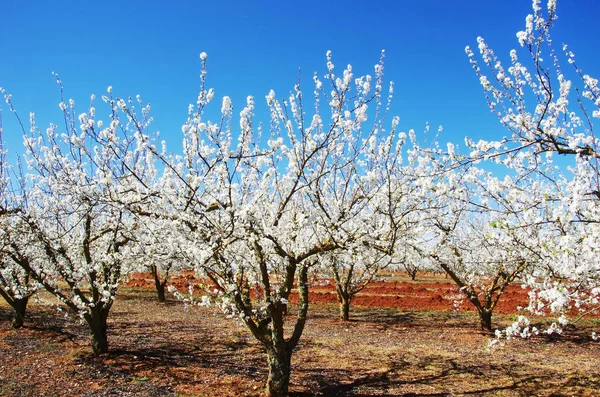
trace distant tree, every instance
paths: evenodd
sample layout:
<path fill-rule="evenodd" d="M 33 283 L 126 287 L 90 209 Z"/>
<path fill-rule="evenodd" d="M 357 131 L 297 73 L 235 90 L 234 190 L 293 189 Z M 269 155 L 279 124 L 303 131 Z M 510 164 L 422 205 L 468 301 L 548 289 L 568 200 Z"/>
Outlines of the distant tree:
<path fill-rule="evenodd" d="M 327 268 L 329 274 L 331 274 L 336 288 L 336 294 L 339 305 L 339 318 L 343 321 L 349 321 L 350 317 L 350 306 L 354 297 L 366 287 L 380 271 L 388 265 L 390 256 L 386 254 L 372 250 L 364 250 L 361 254 L 370 253 L 367 255 L 360 255 L 356 252 L 352 253 L 342 252 L 338 254 L 331 254 L 324 257 L 320 258 L 319 263 Z"/>
<path fill-rule="evenodd" d="M 169 220 L 157 218 L 146 218 L 141 226 L 136 229 L 135 240 L 132 244 L 131 249 L 131 261 L 135 262 L 132 270 L 136 270 L 144 272 L 149 271 L 153 279 L 157 294 L 157 298 L 159 302 L 166 302 L 166 288 L 169 281 L 170 274 L 174 271 L 181 270 L 184 266 L 186 255 L 181 249 L 180 242 L 180 236 Z"/>
<path fill-rule="evenodd" d="M 427 258 L 423 257 L 422 251 L 418 246 L 422 239 L 421 234 L 410 238 L 403 239 L 398 243 L 394 253 L 393 263 L 395 268 L 404 270 L 412 281 L 416 281 L 416 278 L 419 271 L 425 270 L 425 263 Z M 422 223 L 419 228 L 415 227 L 412 233 L 423 233 L 427 230 Z M 425 207 L 423 211 L 427 210 Z"/>
<path fill-rule="evenodd" d="M 365 240 L 364 245 L 351 251 L 343 249 L 319 256 L 319 264 L 326 269 L 324 273 L 329 273 L 335 282 L 337 298 L 340 306 L 340 319 L 348 322 L 350 306 L 353 298 L 367 286 L 380 272 L 391 264 L 406 263 L 414 259 L 407 254 L 409 249 L 404 243 L 418 233 L 423 223 L 422 215 L 426 214 L 430 204 L 426 194 L 428 185 L 423 181 L 430 179 L 431 169 L 428 163 L 411 160 L 403 164 L 398 152 L 395 152 L 380 165 L 378 173 L 380 179 L 377 184 L 377 192 L 372 201 L 374 205 L 367 211 L 363 211 L 359 220 L 361 224 L 358 228 L 370 236 L 370 240 Z M 413 140 L 407 151 L 416 154 L 421 150 Z M 401 133 L 400 140 L 405 145 L 406 135 Z M 390 136 L 390 141 L 395 138 Z"/>
<path fill-rule="evenodd" d="M 531 205 L 529 191 L 522 188 L 509 176 L 501 180 L 474 167 L 468 167 L 445 174 L 436 185 L 435 195 L 440 199 L 437 209 L 437 216 L 431 218 L 431 228 L 430 235 L 438 235 L 433 244 L 428 244 L 429 255 L 458 286 L 462 295 L 471 303 L 478 313 L 482 330 L 492 330 L 492 314 L 507 287 L 516 280 L 527 275 L 526 271 L 536 267 L 540 259 L 529 248 L 542 243 L 546 225 L 537 221 L 545 209 L 540 203 Z M 540 184 L 530 181 L 520 180 L 523 186 L 541 188 Z"/>

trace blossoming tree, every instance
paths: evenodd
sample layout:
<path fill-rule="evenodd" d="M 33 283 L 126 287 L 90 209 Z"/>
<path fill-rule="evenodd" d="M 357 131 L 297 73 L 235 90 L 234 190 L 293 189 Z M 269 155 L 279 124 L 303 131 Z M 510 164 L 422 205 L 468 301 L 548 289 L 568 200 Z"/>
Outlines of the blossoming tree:
<path fill-rule="evenodd" d="M 143 119 L 124 118 L 123 109 L 133 106 L 133 102 L 117 101 L 110 94 L 102 99 L 108 106 L 110 122 L 105 125 L 97 119 L 93 96 L 88 110 L 77 117 L 73 100 L 60 103 L 64 118 L 64 130 L 53 124 L 43 133 L 36 127 L 33 112 L 30 117 L 29 133 L 22 126 L 26 151 L 24 156 L 29 172 L 23 186 L 24 198 L 2 223 L 5 254 L 12 258 L 34 280 L 55 296 L 89 325 L 92 336 L 92 350 L 98 354 L 108 351 L 107 319 L 123 274 L 123 264 L 128 244 L 136 227 L 135 219 L 122 203 L 144 200 L 144 186 L 143 178 L 146 161 L 141 133 L 149 122 L 148 107 L 142 107 Z M 14 112 L 11 97 L 3 91 L 10 107 Z"/>
<path fill-rule="evenodd" d="M 600 275 L 597 244 L 599 212 L 599 196 L 598 139 L 595 134 L 593 120 L 600 117 L 600 92 L 597 79 L 585 74 L 575 61 L 575 56 L 565 44 L 560 50 L 553 47 L 552 28 L 557 19 L 555 0 L 549 0 L 543 8 L 539 0 L 533 0 L 533 13 L 527 16 L 525 30 L 517 33 L 517 38 L 522 49 L 510 51 L 510 66 L 506 67 L 482 38 L 478 38 L 480 61 L 468 46 L 466 51 L 484 90 L 491 110 L 511 133 L 509 137 L 496 141 L 470 142 L 473 158 L 487 158 L 506 166 L 518 175 L 539 173 L 554 184 L 554 190 L 538 198 L 551 204 L 546 221 L 552 224 L 554 232 L 536 251 L 547 272 L 528 279 L 535 292 L 530 309 L 535 312 L 537 307 L 546 307 L 563 314 L 571 307 L 587 308 L 583 310 L 597 310 L 600 299 Z M 556 170 L 555 155 L 563 155 L 568 158 L 560 160 L 568 165 Z"/>
<path fill-rule="evenodd" d="M 395 138 L 392 134 L 383 141 L 384 150 L 380 150 L 377 157 L 380 162 L 376 169 L 372 169 L 372 175 L 377 181 L 373 186 L 376 190 L 370 207 L 361 212 L 356 229 L 361 230 L 369 237 L 362 246 L 352 250 L 345 249 L 318 256 L 322 274 L 329 274 L 333 279 L 340 308 L 340 320 L 349 321 L 349 310 L 353 298 L 361 291 L 386 267 L 412 262 L 416 253 L 412 248 L 410 241 L 420 234 L 424 225 L 424 218 L 431 203 L 427 194 L 432 172 L 431 162 L 422 161 L 425 157 L 418 155 L 422 150 L 414 140 L 414 132 L 411 130 L 409 139 L 405 133 L 399 133 L 397 148 L 391 152 Z M 335 198 L 329 198 L 328 203 L 334 202 Z M 405 150 L 400 150 L 402 144 Z"/>
<path fill-rule="evenodd" d="M 547 233 L 545 202 L 533 202 L 529 189 L 544 190 L 543 184 L 530 179 L 515 180 L 508 174 L 502 180 L 472 165 L 446 173 L 437 183 L 435 194 L 439 199 L 436 216 L 432 216 L 431 229 L 428 234 L 437 237 L 428 246 L 428 254 L 458 286 L 462 295 L 474 306 L 479 316 L 482 329 L 491 331 L 493 311 L 505 290 L 512 282 L 523 279 L 534 271 L 540 260 L 536 253 L 535 247 L 543 242 Z"/>
<path fill-rule="evenodd" d="M 12 326 L 19 329 L 23 324 L 27 306 L 29 299 L 37 290 L 37 285 L 31 279 L 30 274 L 15 261 L 17 258 L 11 256 L 5 246 L 9 241 L 4 234 L 9 227 L 11 222 L 10 217 L 20 208 L 22 197 L 19 193 L 22 189 L 14 180 L 19 178 L 17 174 L 11 175 L 11 168 L 6 160 L 6 152 L 4 149 L 2 137 L 2 114 L 0 113 L 0 231 L 0 294 L 13 309 L 13 315 Z"/>
<path fill-rule="evenodd" d="M 188 119 L 183 127 L 184 145 L 182 157 L 162 157 L 165 171 L 162 180 L 163 214 L 140 207 L 138 213 L 172 219 L 182 236 L 182 246 L 199 273 L 211 281 L 212 298 L 204 296 L 203 303 L 217 303 L 227 313 L 243 322 L 266 350 L 269 368 L 266 392 L 268 396 L 285 396 L 288 392 L 292 353 L 297 346 L 306 324 L 308 309 L 308 273 L 322 255 L 339 251 L 358 252 L 388 237 L 389 219 L 382 219 L 367 230 L 363 229 L 365 214 L 372 214 L 378 206 L 378 192 L 383 189 L 381 171 L 403 147 L 388 136 L 394 136 L 398 120 L 393 118 L 391 130 L 387 132 L 384 124 L 391 87 L 386 101 L 383 84 L 383 60 L 375 66 L 375 75 L 355 78 L 350 64 L 339 77 L 335 75 L 331 55 L 327 54 L 327 71 L 324 82 L 315 74 L 311 113 L 299 80 L 287 100 L 278 100 L 273 90 L 265 97 L 270 116 L 268 137 L 262 137 L 263 127 L 254 122 L 255 100 L 250 96 L 235 123 L 232 102 L 227 96 L 222 99 L 221 119 L 216 122 L 205 120 L 204 110 L 214 97 L 214 90 L 205 87 L 207 55 L 202 53 L 201 87 L 196 106 L 190 106 Z M 293 309 L 288 302 L 294 289 L 299 302 Z M 293 314 L 296 319 L 291 328 L 284 327 Z"/>
<path fill-rule="evenodd" d="M 135 231 L 130 249 L 129 259 L 131 270 L 145 272 L 149 271 L 153 279 L 157 294 L 158 302 L 165 302 L 167 287 L 170 274 L 189 267 L 190 260 L 182 248 L 180 237 L 177 229 L 169 219 L 155 218 L 144 215 Z M 136 216 L 141 215 L 137 212 Z"/>

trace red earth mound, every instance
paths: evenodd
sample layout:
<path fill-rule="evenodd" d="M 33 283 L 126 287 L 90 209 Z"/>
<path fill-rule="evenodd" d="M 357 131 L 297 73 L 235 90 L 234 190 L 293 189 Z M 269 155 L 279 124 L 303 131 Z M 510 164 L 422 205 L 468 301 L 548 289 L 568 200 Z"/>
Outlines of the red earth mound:
<path fill-rule="evenodd" d="M 399 281 L 382 281 L 372 282 L 354 298 L 353 305 L 368 308 L 386 308 L 410 311 L 455 311 L 455 299 L 460 296 L 457 286 L 451 281 L 421 281 L 401 280 Z M 506 289 L 495 310 L 496 313 L 511 314 L 519 313 L 517 307 L 525 307 L 528 303 L 528 291 L 517 285 L 511 285 Z M 321 280 L 310 288 L 309 301 L 313 304 L 336 304 L 337 300 L 334 284 L 326 280 Z M 194 272 L 186 271 L 170 276 L 169 283 L 181 291 L 187 291 L 189 284 L 197 284 L 203 281 L 194 276 Z M 131 273 L 125 285 L 129 287 L 146 288 L 151 289 L 155 288 L 152 275 L 148 273 Z M 460 306 L 460 310 L 471 311 L 475 309 L 466 301 Z M 291 294 L 290 303 L 296 303 L 298 298 L 296 294 Z M 422 276 L 423 280 L 431 279 L 431 276 Z"/>

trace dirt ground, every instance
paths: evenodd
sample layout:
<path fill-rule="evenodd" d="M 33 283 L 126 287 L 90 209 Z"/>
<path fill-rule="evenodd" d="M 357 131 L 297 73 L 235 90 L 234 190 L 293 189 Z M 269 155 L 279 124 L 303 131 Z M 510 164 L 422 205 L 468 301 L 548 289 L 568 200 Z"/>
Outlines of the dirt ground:
<path fill-rule="evenodd" d="M 352 322 L 337 321 L 337 305 L 325 303 L 312 305 L 304 335 L 292 361 L 293 368 L 290 391 L 292 396 L 600 396 L 600 344 L 589 339 L 590 327 L 598 329 L 599 321 L 594 319 L 581 323 L 564 336 L 512 342 L 490 350 L 487 346 L 490 335 L 479 332 L 477 318 L 470 312 L 454 313 L 451 302 L 443 298 L 448 307 L 439 310 L 425 305 L 419 310 L 404 309 L 401 305 L 381 307 L 358 304 L 352 309 Z M 0 392 L 1 396 L 260 396 L 266 380 L 266 358 L 260 347 L 241 324 L 209 309 L 203 308 L 186 309 L 178 302 L 157 303 L 152 289 L 124 287 L 109 317 L 109 337 L 110 353 L 98 357 L 91 355 L 87 328 L 74 319 L 57 313 L 55 307 L 32 303 L 24 329 L 15 330 L 10 327 L 8 307 L 0 304 Z M 425 296 L 435 283 L 413 283 L 415 296 L 409 299 L 398 291 L 403 285 L 385 281 L 394 302 L 415 299 L 421 292 L 423 300 L 440 301 L 436 294 Z M 496 326 L 508 325 L 512 316 L 500 315 L 494 318 Z M 382 293 L 385 285 L 373 285 Z M 315 290 L 315 295 L 329 292 Z M 364 294 L 375 299 L 377 294 Z"/>

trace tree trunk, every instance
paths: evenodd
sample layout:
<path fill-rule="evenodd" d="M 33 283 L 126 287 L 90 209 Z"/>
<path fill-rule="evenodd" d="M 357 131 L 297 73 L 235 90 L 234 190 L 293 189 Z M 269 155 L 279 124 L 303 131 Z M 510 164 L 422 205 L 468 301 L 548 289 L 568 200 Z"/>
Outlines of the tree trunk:
<path fill-rule="evenodd" d="M 339 301 L 340 315 L 340 320 L 345 321 L 349 321 L 349 315 L 350 309 L 351 299 L 348 295 L 348 297 L 340 297 Z"/>
<path fill-rule="evenodd" d="M 86 315 L 85 318 L 89 326 L 90 326 L 92 347 L 93 353 L 97 355 L 109 352 L 108 351 L 107 326 L 107 313 L 102 310 L 92 310 L 91 313 Z"/>
<path fill-rule="evenodd" d="M 482 310 L 478 312 L 480 318 L 481 328 L 483 330 L 492 331 L 492 311 L 490 311 L 485 308 L 482 309 Z"/>
<path fill-rule="evenodd" d="M 166 301 L 165 292 L 165 284 L 163 284 L 159 282 L 155 282 L 158 299 L 159 302 L 164 302 Z"/>
<path fill-rule="evenodd" d="M 169 275 L 170 264 L 165 273 L 164 280 L 161 281 L 158 269 L 155 265 L 151 265 L 151 272 L 153 276 L 158 297 L 159 302 L 166 302 L 165 291 L 167 282 Z"/>
<path fill-rule="evenodd" d="M 269 372 L 265 395 L 268 397 L 283 397 L 288 396 L 288 391 L 290 379 L 291 365 L 291 351 L 284 345 L 282 346 L 276 346 L 268 350 L 268 358 Z"/>
<path fill-rule="evenodd" d="M 15 298 L 13 306 L 13 313 L 12 326 L 15 328 L 20 328 L 23 326 L 26 310 L 27 305 L 29 297 L 25 297 L 23 298 Z"/>

